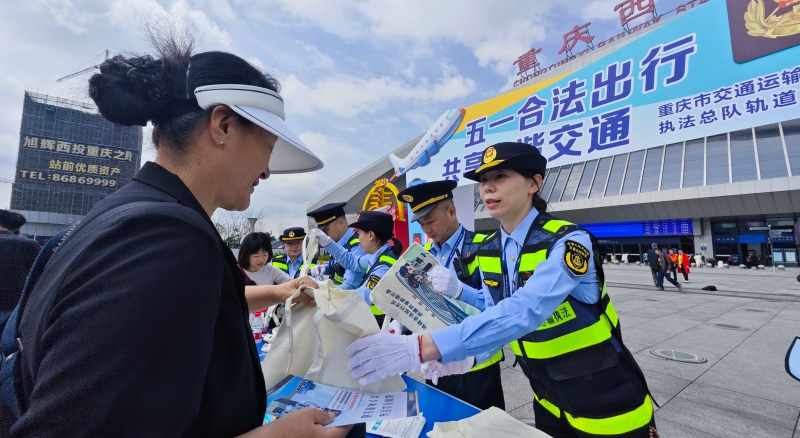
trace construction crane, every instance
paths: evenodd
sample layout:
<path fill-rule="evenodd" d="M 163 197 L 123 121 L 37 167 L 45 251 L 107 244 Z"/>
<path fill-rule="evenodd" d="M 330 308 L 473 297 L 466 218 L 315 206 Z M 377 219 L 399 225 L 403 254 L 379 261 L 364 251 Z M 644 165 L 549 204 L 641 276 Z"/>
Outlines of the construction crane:
<path fill-rule="evenodd" d="M 0 177 L 0 183 L 8 183 L 12 184 L 15 182 L 12 180 Z"/>
<path fill-rule="evenodd" d="M 99 67 L 101 65 L 99 64 L 81 70 L 73 73 L 61 78 L 57 79 L 57 82 L 62 82 L 69 79 L 79 76 L 85 73 L 93 70 Z M 103 61 L 108 60 L 109 51 L 107 48 L 105 51 L 105 57 Z M 103 54 L 101 53 L 100 55 L 96 56 L 93 60 L 99 56 Z"/>

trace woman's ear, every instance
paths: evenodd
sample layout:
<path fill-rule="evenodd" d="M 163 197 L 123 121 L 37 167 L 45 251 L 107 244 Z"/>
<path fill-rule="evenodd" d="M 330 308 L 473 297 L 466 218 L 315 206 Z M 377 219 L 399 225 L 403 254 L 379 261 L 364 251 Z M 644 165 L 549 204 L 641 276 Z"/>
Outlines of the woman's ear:
<path fill-rule="evenodd" d="M 542 186 L 542 176 L 538 174 L 532 178 L 530 186 L 528 190 L 529 190 L 529 195 L 532 195 L 540 191 Z"/>

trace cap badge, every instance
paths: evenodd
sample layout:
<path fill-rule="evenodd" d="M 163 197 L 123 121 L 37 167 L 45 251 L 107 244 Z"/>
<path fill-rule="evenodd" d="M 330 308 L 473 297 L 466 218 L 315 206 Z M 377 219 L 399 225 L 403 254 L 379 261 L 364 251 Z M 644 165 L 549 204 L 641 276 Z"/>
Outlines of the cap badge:
<path fill-rule="evenodd" d="M 484 163 L 488 163 L 493 161 L 496 159 L 497 153 L 494 147 L 488 147 L 485 152 L 483 159 Z"/>
<path fill-rule="evenodd" d="M 295 237 L 295 233 L 294 231 L 290 231 L 288 235 L 290 238 Z"/>
<path fill-rule="evenodd" d="M 410 203 L 413 202 L 414 198 L 411 195 L 405 194 L 406 195 L 402 195 L 402 199 L 406 202 Z"/>

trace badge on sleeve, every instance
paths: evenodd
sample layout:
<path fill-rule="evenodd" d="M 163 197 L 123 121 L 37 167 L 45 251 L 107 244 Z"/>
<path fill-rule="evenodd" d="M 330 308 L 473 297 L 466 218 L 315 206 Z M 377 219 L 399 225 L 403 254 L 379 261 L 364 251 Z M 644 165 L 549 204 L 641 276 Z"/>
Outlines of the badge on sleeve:
<path fill-rule="evenodd" d="M 374 289 L 377 285 L 380 280 L 380 278 L 376 275 L 371 275 L 368 280 L 366 285 L 368 289 Z"/>
<path fill-rule="evenodd" d="M 572 240 L 567 240 L 565 243 L 565 252 L 564 261 L 568 270 L 577 276 L 581 276 L 585 275 L 588 269 L 588 266 L 590 254 L 589 250 L 581 244 Z"/>

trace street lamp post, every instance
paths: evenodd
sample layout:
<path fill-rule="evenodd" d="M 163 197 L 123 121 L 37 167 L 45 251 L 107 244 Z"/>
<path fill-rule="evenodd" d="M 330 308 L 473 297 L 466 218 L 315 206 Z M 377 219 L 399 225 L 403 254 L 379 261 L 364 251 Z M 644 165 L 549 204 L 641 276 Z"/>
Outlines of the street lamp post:
<path fill-rule="evenodd" d="M 255 228 L 255 225 L 258 220 L 258 218 L 247 218 L 248 223 L 249 227 L 249 233 L 253 233 Z"/>

